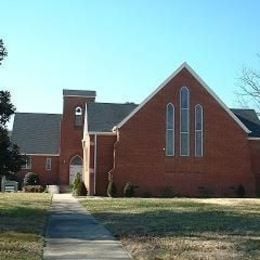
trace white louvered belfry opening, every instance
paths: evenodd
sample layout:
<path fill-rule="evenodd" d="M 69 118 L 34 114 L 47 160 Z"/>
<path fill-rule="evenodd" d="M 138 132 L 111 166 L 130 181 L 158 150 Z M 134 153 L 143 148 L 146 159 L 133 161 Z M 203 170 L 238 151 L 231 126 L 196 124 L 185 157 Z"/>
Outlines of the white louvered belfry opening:
<path fill-rule="evenodd" d="M 78 107 L 75 108 L 75 126 L 82 126 L 83 124 L 83 113 L 82 108 L 78 106 Z"/>

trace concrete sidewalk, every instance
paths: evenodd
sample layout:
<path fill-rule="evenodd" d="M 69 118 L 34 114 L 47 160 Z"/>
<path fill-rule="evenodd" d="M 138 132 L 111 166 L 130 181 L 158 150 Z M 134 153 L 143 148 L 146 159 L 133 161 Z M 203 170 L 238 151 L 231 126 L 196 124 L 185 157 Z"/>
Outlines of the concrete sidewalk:
<path fill-rule="evenodd" d="M 123 249 L 119 241 L 114 238 L 107 229 L 96 221 L 85 208 L 83 208 L 77 200 L 70 194 L 54 194 L 47 231 L 46 241 L 46 245 L 44 249 L 44 259 L 121 259 L 131 259 L 127 251 Z"/>

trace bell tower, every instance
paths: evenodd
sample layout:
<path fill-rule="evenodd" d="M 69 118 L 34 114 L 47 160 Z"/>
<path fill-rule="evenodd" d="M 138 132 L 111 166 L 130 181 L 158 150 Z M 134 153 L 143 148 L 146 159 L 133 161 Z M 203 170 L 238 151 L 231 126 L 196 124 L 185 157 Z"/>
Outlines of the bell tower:
<path fill-rule="evenodd" d="M 63 92 L 63 114 L 61 124 L 60 156 L 59 169 L 59 185 L 67 185 L 72 184 L 76 174 L 80 171 L 80 165 L 83 166 L 83 161 L 82 141 L 83 137 L 84 121 L 85 105 L 92 102 L 95 102 L 96 92 L 87 90 L 69 90 L 65 89 Z M 74 165 L 75 158 L 77 158 L 77 163 L 78 164 Z"/>

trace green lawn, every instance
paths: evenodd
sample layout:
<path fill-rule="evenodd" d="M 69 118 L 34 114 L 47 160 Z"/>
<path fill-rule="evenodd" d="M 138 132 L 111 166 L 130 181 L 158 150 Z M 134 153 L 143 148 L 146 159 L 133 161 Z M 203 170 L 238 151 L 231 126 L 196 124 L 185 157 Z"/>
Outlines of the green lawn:
<path fill-rule="evenodd" d="M 260 259 L 260 199 L 160 199 L 124 199 L 94 198 L 80 201 L 83 205 L 117 237 L 121 240 L 124 245 L 135 259 L 222 259 Z"/>
<path fill-rule="evenodd" d="M 44 241 L 43 236 L 44 228 L 46 224 L 47 216 L 47 210 L 50 206 L 51 198 L 50 194 L 26 193 L 0 193 L 0 260 L 9 259 L 24 259 L 28 260 L 35 259 L 41 259 Z"/>

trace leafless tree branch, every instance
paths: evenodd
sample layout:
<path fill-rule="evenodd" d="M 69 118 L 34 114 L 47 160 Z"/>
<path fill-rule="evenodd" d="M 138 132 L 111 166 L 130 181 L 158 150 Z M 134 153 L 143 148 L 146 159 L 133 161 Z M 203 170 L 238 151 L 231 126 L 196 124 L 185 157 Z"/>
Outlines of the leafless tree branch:
<path fill-rule="evenodd" d="M 244 67 L 241 72 L 241 75 L 238 79 L 238 91 L 236 92 L 238 99 L 238 103 L 240 104 L 244 104 L 243 107 L 246 105 L 247 107 L 249 104 L 253 105 L 260 113 L 260 71 L 258 71 L 251 69 L 247 67 Z M 258 57 L 260 60 L 260 56 L 258 53 Z"/>

